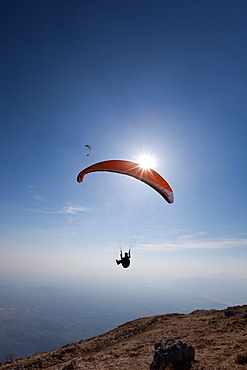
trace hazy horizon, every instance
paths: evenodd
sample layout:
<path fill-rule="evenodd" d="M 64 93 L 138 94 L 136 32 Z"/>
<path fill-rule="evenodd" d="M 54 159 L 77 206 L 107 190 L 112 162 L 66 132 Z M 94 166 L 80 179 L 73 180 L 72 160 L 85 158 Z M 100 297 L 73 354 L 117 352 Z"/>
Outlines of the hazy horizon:
<path fill-rule="evenodd" d="M 3 324 L 0 334 L 0 361 L 6 361 L 9 355 L 14 358 L 26 357 L 38 352 L 49 351 L 70 343 L 100 335 L 125 323 L 139 318 L 170 313 L 181 313 L 186 314 L 199 309 L 224 309 L 232 305 L 241 305 L 247 301 L 246 280 L 244 280 L 242 285 L 234 280 L 195 278 L 178 279 L 172 283 L 161 284 L 161 281 L 144 283 L 137 277 L 135 281 L 127 279 L 124 284 L 119 285 L 109 281 L 89 282 L 76 287 L 32 286 L 30 280 L 28 286 L 6 286 L 0 285 L 0 319 Z"/>

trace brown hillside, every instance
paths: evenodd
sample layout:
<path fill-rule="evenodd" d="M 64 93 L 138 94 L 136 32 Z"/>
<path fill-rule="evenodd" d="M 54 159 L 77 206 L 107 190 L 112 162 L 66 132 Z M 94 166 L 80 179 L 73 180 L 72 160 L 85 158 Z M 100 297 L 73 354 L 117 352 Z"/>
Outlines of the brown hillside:
<path fill-rule="evenodd" d="M 187 314 L 168 314 L 138 319 L 124 324 L 100 336 L 67 345 L 59 349 L 6 363 L 0 364 L 0 369 L 50 369 L 55 370 L 84 369 L 117 370 L 121 369 L 132 370 L 148 370 L 154 354 L 154 344 L 159 341 L 165 341 L 170 338 L 180 340 L 194 347 L 196 361 L 192 364 L 192 369 L 205 370 L 247 369 L 247 305 L 230 308 L 226 310 L 200 310 Z"/>

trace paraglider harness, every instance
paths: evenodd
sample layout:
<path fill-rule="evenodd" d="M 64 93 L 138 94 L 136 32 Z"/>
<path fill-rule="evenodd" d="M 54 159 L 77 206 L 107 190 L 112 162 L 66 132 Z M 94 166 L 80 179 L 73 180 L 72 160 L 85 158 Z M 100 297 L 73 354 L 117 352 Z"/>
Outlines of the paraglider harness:
<path fill-rule="evenodd" d="M 125 251 L 125 255 L 123 258 L 122 251 L 121 249 L 120 254 L 120 258 L 121 258 L 120 260 L 116 260 L 117 265 L 122 264 L 123 269 L 124 268 L 128 268 L 130 265 L 130 257 L 131 259 L 130 249 L 128 253 L 126 252 Z"/>

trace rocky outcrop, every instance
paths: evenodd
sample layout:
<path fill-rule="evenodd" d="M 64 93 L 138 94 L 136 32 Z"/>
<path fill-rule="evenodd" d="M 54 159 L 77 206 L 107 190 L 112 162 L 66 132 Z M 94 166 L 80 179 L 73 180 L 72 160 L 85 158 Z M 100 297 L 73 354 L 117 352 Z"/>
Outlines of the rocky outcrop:
<path fill-rule="evenodd" d="M 189 369 L 192 361 L 194 361 L 195 355 L 195 351 L 193 347 L 184 343 L 181 341 L 177 341 L 170 339 L 165 342 L 159 342 L 155 344 L 155 351 L 154 358 L 150 366 L 150 370 L 161 370 L 165 369 L 169 366 L 170 368 L 178 370 Z"/>

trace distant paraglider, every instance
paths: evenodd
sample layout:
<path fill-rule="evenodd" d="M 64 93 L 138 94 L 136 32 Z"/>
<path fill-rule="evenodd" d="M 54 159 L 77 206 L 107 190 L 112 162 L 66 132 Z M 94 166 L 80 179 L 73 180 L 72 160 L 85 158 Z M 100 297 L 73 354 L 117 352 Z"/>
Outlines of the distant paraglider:
<path fill-rule="evenodd" d="M 91 154 L 92 152 L 93 154 L 93 151 L 90 145 L 85 145 L 85 147 L 87 147 Z M 89 154 L 86 155 L 89 156 Z"/>

